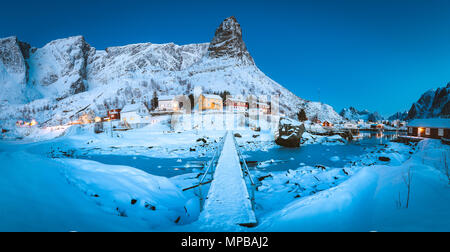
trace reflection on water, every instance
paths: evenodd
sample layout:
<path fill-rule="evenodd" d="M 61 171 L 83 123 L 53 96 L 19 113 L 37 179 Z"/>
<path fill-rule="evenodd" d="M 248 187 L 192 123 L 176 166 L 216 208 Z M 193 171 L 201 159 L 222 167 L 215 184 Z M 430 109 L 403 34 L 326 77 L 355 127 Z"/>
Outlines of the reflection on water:
<path fill-rule="evenodd" d="M 387 132 L 381 131 L 361 131 L 359 135 L 354 137 L 354 141 L 363 141 L 366 143 L 380 144 L 384 144 L 390 141 L 394 140 L 398 138 L 398 136 L 405 135 L 405 132 L 399 131 L 400 132 L 392 131 Z"/>

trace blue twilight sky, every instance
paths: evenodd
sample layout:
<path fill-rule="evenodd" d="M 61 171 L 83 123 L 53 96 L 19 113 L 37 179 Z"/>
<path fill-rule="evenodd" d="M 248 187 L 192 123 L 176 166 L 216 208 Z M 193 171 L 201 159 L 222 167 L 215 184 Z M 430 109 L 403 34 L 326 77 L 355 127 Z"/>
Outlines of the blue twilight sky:
<path fill-rule="evenodd" d="M 367 109 L 387 115 L 408 109 L 426 90 L 446 85 L 450 80 L 450 1 L 384 0 L 289 1 L 285 0 L 271 1 L 242 0 L 176 1 L 99 0 L 57 1 L 12 1 L 0 0 L 0 37 L 14 35 L 38 48 L 55 39 L 75 35 L 84 35 L 88 43 L 99 49 L 114 46 L 142 42 L 187 44 L 210 41 L 216 28 L 226 17 L 234 15 L 242 26 L 244 39 L 250 52 L 260 69 L 270 77 L 302 98 L 322 101 L 331 105 L 339 112 L 343 107 L 354 106 L 360 109 Z"/>

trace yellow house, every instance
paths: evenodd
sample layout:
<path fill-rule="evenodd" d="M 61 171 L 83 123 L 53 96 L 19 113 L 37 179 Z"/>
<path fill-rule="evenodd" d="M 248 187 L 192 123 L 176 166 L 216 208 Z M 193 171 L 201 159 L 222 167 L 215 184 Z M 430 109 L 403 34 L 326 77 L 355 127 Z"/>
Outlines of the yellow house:
<path fill-rule="evenodd" d="M 217 110 L 221 111 L 223 108 L 223 102 L 221 97 L 217 95 L 209 94 L 201 94 L 199 97 L 198 103 L 199 105 L 199 110 L 203 111 L 204 110 Z"/>

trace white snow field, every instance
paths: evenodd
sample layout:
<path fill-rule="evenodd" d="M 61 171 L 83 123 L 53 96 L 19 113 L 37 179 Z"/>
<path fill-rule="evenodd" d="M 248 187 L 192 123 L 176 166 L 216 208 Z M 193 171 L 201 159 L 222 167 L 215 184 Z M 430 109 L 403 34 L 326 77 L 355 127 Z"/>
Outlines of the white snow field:
<path fill-rule="evenodd" d="M 184 199 L 179 190 L 169 181 L 165 178 L 153 176 L 129 167 L 120 167 L 108 166 L 93 162 L 78 160 L 60 162 L 23 152 L 1 152 L 0 185 L 0 231 L 61 231 L 65 232 L 76 231 L 147 231 L 159 225 L 165 227 L 172 224 L 180 214 L 185 215 L 183 207 Z M 137 199 L 135 205 L 130 204 L 132 199 Z M 156 206 L 153 211 L 151 206 Z"/>

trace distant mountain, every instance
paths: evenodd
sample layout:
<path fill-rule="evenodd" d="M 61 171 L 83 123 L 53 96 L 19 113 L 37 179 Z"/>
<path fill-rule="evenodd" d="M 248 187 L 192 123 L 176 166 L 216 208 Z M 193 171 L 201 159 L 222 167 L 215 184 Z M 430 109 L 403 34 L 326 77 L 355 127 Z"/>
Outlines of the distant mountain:
<path fill-rule="evenodd" d="M 365 121 L 369 121 L 374 122 L 378 121 L 383 120 L 383 117 L 377 112 L 370 112 L 367 110 L 362 110 L 360 111 L 353 107 L 348 107 L 350 108 L 344 108 L 340 113 L 340 114 L 344 119 L 349 120 L 357 121 L 361 119 Z"/>
<path fill-rule="evenodd" d="M 408 115 L 408 111 L 404 111 L 406 112 L 398 112 L 389 117 L 388 120 L 392 121 L 397 120 L 405 121 L 407 119 Z"/>
<path fill-rule="evenodd" d="M 406 119 L 408 120 L 420 118 L 434 118 L 439 117 L 450 118 L 450 83 L 448 83 L 446 87 L 439 88 L 430 90 L 424 93 L 417 102 L 413 103 L 409 111 Z"/>
<path fill-rule="evenodd" d="M 45 121 L 52 125 L 60 121 L 64 122 L 76 119 L 81 112 L 93 112 L 100 115 L 105 115 L 108 108 L 120 108 L 130 102 L 149 102 L 155 90 L 159 95 L 175 95 L 192 93 L 195 86 L 202 86 L 204 93 L 228 91 L 233 95 L 280 95 L 280 112 L 293 118 L 300 109 L 305 109 L 308 117 L 318 115 L 319 119 L 338 123 L 343 118 L 330 106 L 322 103 L 308 101 L 298 97 L 260 71 L 247 49 L 242 37 L 242 29 L 234 16 L 224 20 L 217 29 L 211 43 L 204 43 L 187 45 L 142 43 L 98 50 L 88 44 L 82 36 L 70 37 L 53 41 L 41 48 L 33 48 L 29 45 L 20 41 L 15 37 L 0 39 L 0 105 L 0 123 L 11 122 L 18 119 L 36 118 L 41 122 Z"/>

